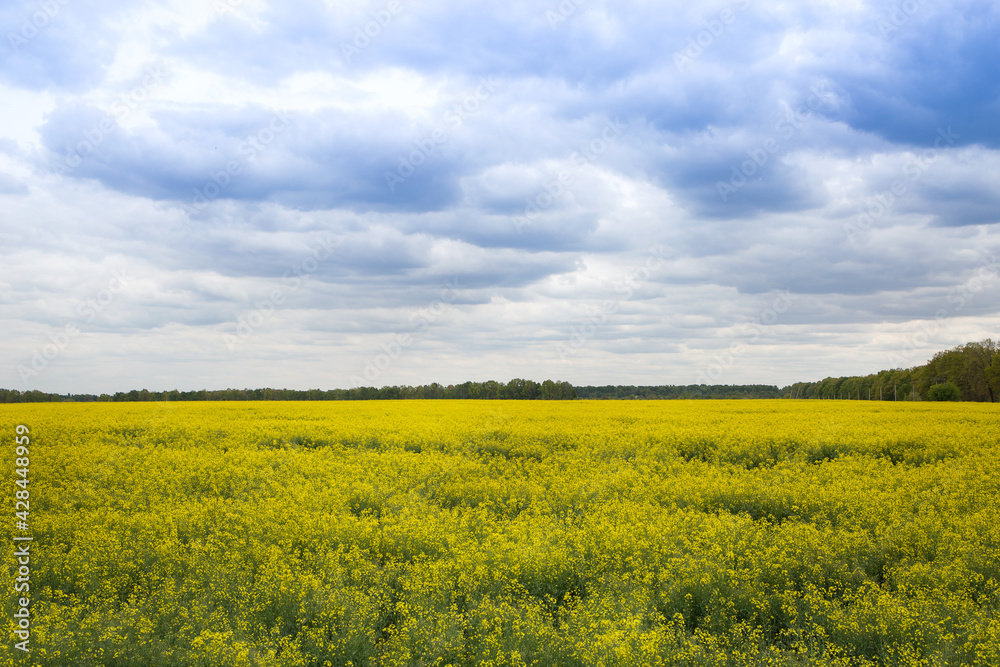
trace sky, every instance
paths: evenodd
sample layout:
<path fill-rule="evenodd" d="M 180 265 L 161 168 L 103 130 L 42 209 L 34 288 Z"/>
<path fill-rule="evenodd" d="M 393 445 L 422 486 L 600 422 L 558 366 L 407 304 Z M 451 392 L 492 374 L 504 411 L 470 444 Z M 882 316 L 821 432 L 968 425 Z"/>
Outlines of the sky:
<path fill-rule="evenodd" d="M 68 393 L 241 387 L 338 388 L 520 378 L 590 384 L 786 384 L 921 364 L 938 351 L 1000 333 L 1000 7 L 985 1 L 854 2 L 574 0 L 440 2 L 433 0 L 166 0 L 157 3 L 99 0 L 11 0 L 0 5 L 0 388 Z"/>

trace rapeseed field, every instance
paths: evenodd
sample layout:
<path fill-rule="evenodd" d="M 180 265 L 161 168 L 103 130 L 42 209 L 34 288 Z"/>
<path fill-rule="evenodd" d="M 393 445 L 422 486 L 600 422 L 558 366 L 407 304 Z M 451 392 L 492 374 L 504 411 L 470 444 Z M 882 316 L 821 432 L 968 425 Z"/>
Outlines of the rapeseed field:
<path fill-rule="evenodd" d="M 15 627 L 14 433 L 18 423 L 30 428 L 31 653 L 2 652 L 9 665 L 177 666 L 714 665 L 1000 665 L 1000 416 L 995 405 L 788 401 L 615 402 L 429 401 L 288 403 L 25 404 L 0 406 L 4 485 L 9 488 L 10 520 L 5 522 L 3 585 L 9 644 Z"/>

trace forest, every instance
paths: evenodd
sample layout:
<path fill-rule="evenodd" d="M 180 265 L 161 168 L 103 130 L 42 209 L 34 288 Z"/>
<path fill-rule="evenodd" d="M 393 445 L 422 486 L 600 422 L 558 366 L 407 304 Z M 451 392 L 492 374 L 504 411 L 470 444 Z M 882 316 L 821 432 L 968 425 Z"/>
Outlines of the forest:
<path fill-rule="evenodd" d="M 0 388 L 0 403 L 75 402 L 224 401 L 304 401 L 441 399 L 546 400 L 598 399 L 602 400 L 669 399 L 814 399 L 898 401 L 939 400 L 990 402 L 1000 401 L 1000 343 L 985 339 L 938 352 L 926 364 L 906 369 L 898 368 L 862 376 L 829 377 L 817 382 L 800 382 L 781 388 L 775 385 L 626 385 L 576 386 L 564 381 L 545 380 L 541 382 L 519 378 L 508 381 L 465 382 L 457 385 L 428 384 L 416 386 L 357 387 L 349 389 L 311 389 L 305 390 L 268 388 L 180 391 L 150 391 L 146 389 L 110 394 L 63 394 Z"/>
<path fill-rule="evenodd" d="M 417 386 L 358 387 L 349 389 L 314 389 L 304 390 L 268 388 L 182 391 L 175 390 L 167 391 L 132 390 L 113 394 L 53 394 L 36 391 L 20 392 L 16 390 L 0 389 L 0 403 L 63 402 L 139 402 L 162 401 L 311 401 L 350 400 L 454 399 L 564 400 L 578 398 L 570 383 L 547 380 L 540 382 L 516 378 L 505 383 L 496 381 L 470 382 L 448 386 L 435 383 Z"/>
<path fill-rule="evenodd" d="M 910 401 L 917 400 L 959 400 L 981 402 L 996 402 L 1000 397 L 1000 344 L 989 338 L 981 341 L 967 343 L 938 353 L 924 365 L 908 369 L 891 369 L 864 376 L 830 377 L 818 382 L 794 384 L 783 391 L 786 398 Z"/>
<path fill-rule="evenodd" d="M 164 391 L 134 390 L 109 394 L 54 394 L 37 391 L 20 392 L 16 390 L 0 389 L 0 403 L 73 402 L 220 401 L 295 401 L 452 399 L 521 400 L 616 399 L 712 399 L 782 398 L 782 390 L 772 385 L 697 385 L 677 386 L 671 385 L 649 386 L 616 385 L 575 387 L 569 383 L 547 380 L 540 382 L 516 378 L 506 383 L 497 381 L 471 382 L 447 386 L 436 383 L 418 386 L 392 386 L 326 390 L 318 389 L 301 390 L 265 388 L 186 391 Z"/>

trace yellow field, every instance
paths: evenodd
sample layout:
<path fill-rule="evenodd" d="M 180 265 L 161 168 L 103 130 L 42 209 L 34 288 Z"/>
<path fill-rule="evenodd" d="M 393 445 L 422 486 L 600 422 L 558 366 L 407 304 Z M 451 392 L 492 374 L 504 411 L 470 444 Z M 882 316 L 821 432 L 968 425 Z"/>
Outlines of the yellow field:
<path fill-rule="evenodd" d="M 3 591 L 8 625 L 7 665 L 523 665 L 1000 664 L 1000 414 L 994 405 L 812 401 L 590 402 L 397 401 L 310 403 L 34 404 L 0 406 L 4 480 L 11 517 L 4 522 Z M 13 652 L 15 433 L 18 423 L 30 428 L 31 654 Z"/>

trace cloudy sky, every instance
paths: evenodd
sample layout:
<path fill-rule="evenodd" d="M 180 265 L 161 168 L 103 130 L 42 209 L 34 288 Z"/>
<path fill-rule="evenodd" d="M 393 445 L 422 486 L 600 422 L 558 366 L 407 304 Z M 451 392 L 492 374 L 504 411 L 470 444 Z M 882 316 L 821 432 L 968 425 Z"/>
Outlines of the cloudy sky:
<path fill-rule="evenodd" d="M 157 3 L 99 0 L 13 0 L 0 6 L 0 322 L 4 350 L 0 387 L 66 392 L 254 387 L 326 388 L 526 377 L 586 384 L 788 383 L 922 363 L 937 350 L 1000 334 L 1000 11 L 992 1 L 857 2 L 573 0 L 442 3 L 436 0 L 166 0 Z"/>

